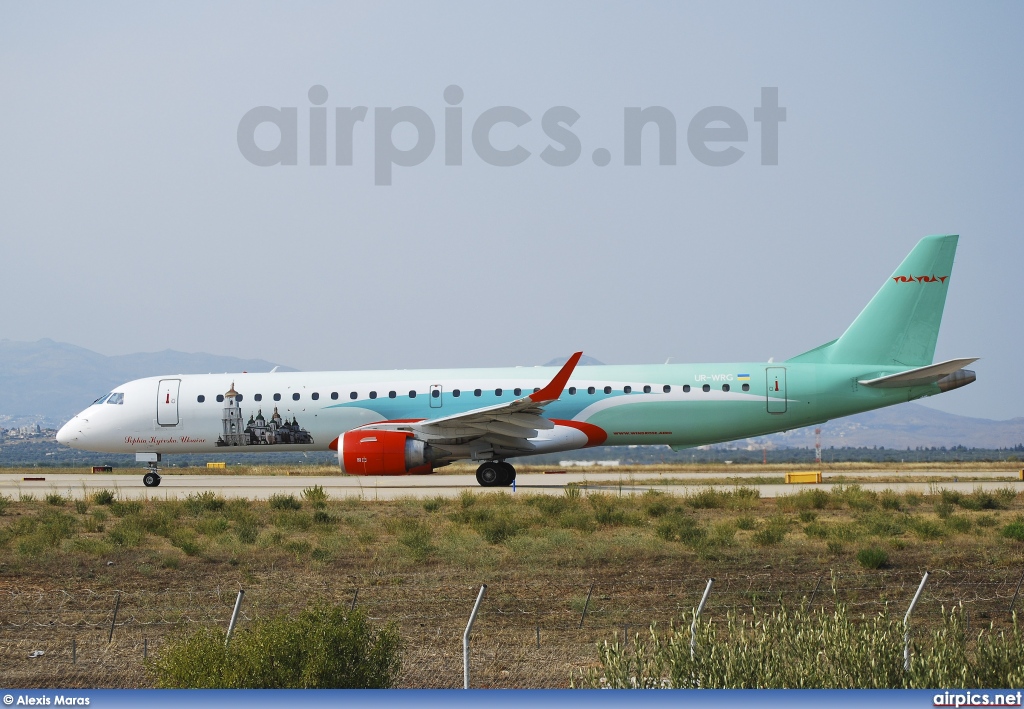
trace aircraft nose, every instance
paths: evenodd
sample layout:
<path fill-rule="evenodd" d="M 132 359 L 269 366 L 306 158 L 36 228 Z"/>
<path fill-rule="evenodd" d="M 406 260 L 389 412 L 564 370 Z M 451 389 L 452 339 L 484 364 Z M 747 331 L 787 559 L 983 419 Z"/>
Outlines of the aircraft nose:
<path fill-rule="evenodd" d="M 56 435 L 56 439 L 60 444 L 69 445 L 77 439 L 79 431 L 79 423 L 77 415 L 76 417 L 62 426 Z"/>

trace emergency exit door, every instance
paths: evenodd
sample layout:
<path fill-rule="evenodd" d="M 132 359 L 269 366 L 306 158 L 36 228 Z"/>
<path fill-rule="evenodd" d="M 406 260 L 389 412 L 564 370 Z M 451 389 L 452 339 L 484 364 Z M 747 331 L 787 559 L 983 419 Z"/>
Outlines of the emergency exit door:
<path fill-rule="evenodd" d="M 163 426 L 175 426 L 179 424 L 178 398 L 180 385 L 180 379 L 165 379 L 159 381 L 158 396 L 157 421 L 158 425 Z"/>
<path fill-rule="evenodd" d="M 786 375 L 786 368 L 782 367 L 766 367 L 767 393 L 767 411 L 771 414 L 780 414 L 787 412 Z"/>
<path fill-rule="evenodd" d="M 430 396 L 429 400 L 431 408 L 441 408 L 442 404 L 442 385 L 430 385 Z"/>

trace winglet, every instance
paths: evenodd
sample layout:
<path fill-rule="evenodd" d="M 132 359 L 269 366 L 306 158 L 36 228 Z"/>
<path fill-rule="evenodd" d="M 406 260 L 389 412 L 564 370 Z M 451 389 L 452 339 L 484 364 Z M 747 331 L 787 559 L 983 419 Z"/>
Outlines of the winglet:
<path fill-rule="evenodd" d="M 529 395 L 530 399 L 535 402 L 544 402 L 557 400 L 560 396 L 566 384 L 583 353 L 582 350 L 572 355 L 555 376 L 546 386 L 539 391 Z"/>

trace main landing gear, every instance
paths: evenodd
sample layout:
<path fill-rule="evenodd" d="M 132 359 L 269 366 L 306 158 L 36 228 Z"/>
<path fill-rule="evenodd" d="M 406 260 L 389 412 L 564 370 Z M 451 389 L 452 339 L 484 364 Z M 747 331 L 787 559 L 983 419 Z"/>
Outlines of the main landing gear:
<path fill-rule="evenodd" d="M 516 472 L 514 467 L 509 463 L 502 461 L 488 461 L 481 465 L 476 472 L 476 477 L 479 484 L 484 487 L 507 486 L 511 486 L 516 478 Z"/>
<path fill-rule="evenodd" d="M 156 487 L 160 485 L 162 479 L 155 467 L 150 467 L 143 477 L 143 482 L 146 487 Z"/>

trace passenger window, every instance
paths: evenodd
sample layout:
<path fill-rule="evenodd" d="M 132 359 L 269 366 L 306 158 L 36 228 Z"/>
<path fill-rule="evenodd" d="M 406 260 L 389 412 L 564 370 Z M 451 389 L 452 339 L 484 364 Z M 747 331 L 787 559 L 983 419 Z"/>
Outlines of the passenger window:
<path fill-rule="evenodd" d="M 623 387 L 623 392 L 626 394 L 630 394 L 632 390 L 632 386 L 627 385 Z"/>
<path fill-rule="evenodd" d="M 222 402 L 224 401 L 224 397 L 222 394 L 218 394 L 216 397 L 217 402 Z"/>
<path fill-rule="evenodd" d="M 643 387 L 643 391 L 646 395 L 647 394 L 651 393 L 651 387 L 650 385 L 646 385 Z"/>
<path fill-rule="evenodd" d="M 351 392 L 350 393 L 350 398 L 351 400 L 355 400 L 359 397 L 358 396 L 357 392 L 353 392 L 355 391 Z"/>
<path fill-rule="evenodd" d="M 300 395 L 298 392 L 294 392 L 296 393 L 293 393 L 292 398 L 293 400 L 297 401 L 300 399 Z"/>
<path fill-rule="evenodd" d="M 587 390 L 589 395 L 590 393 L 591 395 L 595 394 L 596 390 L 595 387 L 591 386 Z"/>
<path fill-rule="evenodd" d="M 569 387 L 568 392 L 571 395 L 575 395 L 577 391 L 576 387 Z"/>
<path fill-rule="evenodd" d="M 474 392 L 474 396 L 479 397 L 480 397 L 482 393 L 481 389 L 475 389 Z"/>
<path fill-rule="evenodd" d="M 409 393 L 409 398 L 416 398 L 417 394 L 418 393 L 414 390 L 410 390 Z"/>
<path fill-rule="evenodd" d="M 319 399 L 319 393 L 315 392 L 311 394 L 311 398 L 315 401 Z"/>
<path fill-rule="evenodd" d="M 749 391 L 750 387 L 749 384 L 745 383 L 742 386 L 742 391 L 746 392 Z"/>
<path fill-rule="evenodd" d="M 605 386 L 603 390 L 604 393 L 606 394 L 610 394 L 612 390 L 611 386 Z"/>
<path fill-rule="evenodd" d="M 460 389 L 454 389 L 452 392 L 452 396 L 457 398 L 460 397 L 461 393 Z"/>
<path fill-rule="evenodd" d="M 663 392 L 666 393 L 670 393 L 671 391 L 671 386 L 669 385 L 664 385 L 663 388 Z"/>
<path fill-rule="evenodd" d="M 396 398 L 396 392 L 393 390 L 388 392 L 390 393 L 388 394 L 389 398 L 394 399 Z"/>
<path fill-rule="evenodd" d="M 689 386 L 688 384 L 683 386 L 683 392 L 685 393 L 689 393 L 691 390 L 690 384 Z"/>
<path fill-rule="evenodd" d="M 495 395 L 498 397 L 502 396 L 502 391 L 504 391 L 500 388 L 496 388 L 495 391 Z"/>
<path fill-rule="evenodd" d="M 281 399 L 281 394 L 279 393 L 275 393 L 273 396 L 273 400 L 276 401 L 280 401 Z"/>
<path fill-rule="evenodd" d="M 111 404 L 119 405 L 123 404 L 124 398 L 123 393 L 112 393 L 110 397 L 106 403 Z"/>
<path fill-rule="evenodd" d="M 728 384 L 723 384 L 722 387 L 722 391 L 725 392 L 729 392 L 730 390 L 730 385 Z"/>
<path fill-rule="evenodd" d="M 235 399 L 240 402 L 241 401 L 243 400 L 243 395 L 241 394 L 236 394 Z"/>
<path fill-rule="evenodd" d="M 262 394 L 255 394 L 254 396 L 254 400 L 258 402 L 261 401 L 262 401 Z"/>
<path fill-rule="evenodd" d="M 332 392 L 331 395 L 331 399 L 334 400 L 338 400 L 339 396 L 338 392 Z"/>
<path fill-rule="evenodd" d="M 376 399 L 377 397 L 377 392 L 375 391 L 371 391 L 369 394 L 369 398 L 372 399 Z"/>
<path fill-rule="evenodd" d="M 539 387 L 535 387 L 533 390 L 534 393 L 538 393 L 540 390 L 540 388 Z"/>
<path fill-rule="evenodd" d="M 521 396 L 522 392 L 522 389 L 520 388 L 515 388 L 514 391 L 514 395 L 518 397 Z"/>
<path fill-rule="evenodd" d="M 706 384 L 705 383 L 702 387 L 702 391 L 707 392 L 711 391 L 710 390 L 710 385 Z"/>
<path fill-rule="evenodd" d="M 205 401 L 205 396 L 203 395 L 199 395 L 197 398 L 197 402 L 200 403 L 204 403 Z"/>

